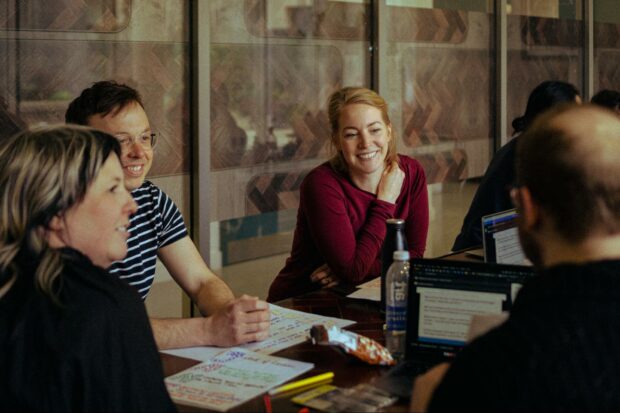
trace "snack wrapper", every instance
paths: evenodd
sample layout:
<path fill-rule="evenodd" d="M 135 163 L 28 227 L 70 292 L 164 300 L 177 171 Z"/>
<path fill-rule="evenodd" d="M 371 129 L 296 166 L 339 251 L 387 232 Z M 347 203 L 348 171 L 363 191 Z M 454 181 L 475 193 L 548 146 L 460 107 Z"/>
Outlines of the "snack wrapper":
<path fill-rule="evenodd" d="M 378 342 L 350 331 L 344 330 L 336 326 L 314 325 L 310 331 L 310 337 L 313 344 L 317 345 L 333 345 L 338 347 L 348 354 L 350 354 L 367 363 L 373 365 L 383 365 L 387 366 L 394 365 L 395 361 L 388 350 Z"/>

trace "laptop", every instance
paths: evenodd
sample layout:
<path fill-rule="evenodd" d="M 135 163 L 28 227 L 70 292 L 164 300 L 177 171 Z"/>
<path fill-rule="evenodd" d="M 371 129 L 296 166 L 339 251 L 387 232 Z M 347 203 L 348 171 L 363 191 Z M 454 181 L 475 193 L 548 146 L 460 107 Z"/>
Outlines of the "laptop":
<path fill-rule="evenodd" d="M 466 343 L 471 318 L 475 314 L 499 314 L 510 310 L 512 303 L 525 279 L 533 275 L 533 267 L 442 260 L 436 259 L 412 259 L 409 279 L 407 323 L 405 350 L 405 358 L 372 384 L 377 387 L 399 397 L 409 398 L 415 376 L 444 361 L 449 361 Z"/>
<path fill-rule="evenodd" d="M 520 243 L 517 226 L 517 219 L 518 215 L 515 209 L 512 209 L 484 216 L 481 218 L 484 258 L 485 262 L 502 264 L 531 265 L 523 253 Z"/>

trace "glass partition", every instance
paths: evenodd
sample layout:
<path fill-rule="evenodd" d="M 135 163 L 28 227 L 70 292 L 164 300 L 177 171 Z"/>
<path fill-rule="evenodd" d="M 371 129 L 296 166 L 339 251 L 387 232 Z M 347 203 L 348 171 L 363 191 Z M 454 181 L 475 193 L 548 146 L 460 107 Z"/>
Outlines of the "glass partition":
<path fill-rule="evenodd" d="M 388 51 L 379 63 L 382 78 L 381 91 L 391 104 L 391 115 L 401 139 L 398 146 L 399 152 L 414 157 L 424 166 L 429 186 L 431 218 L 425 257 L 433 257 L 449 252 L 475 189 L 475 184 L 461 185 L 464 179 L 483 175 L 490 158 L 495 126 L 494 113 L 494 51 L 493 12 L 487 8 L 487 1 L 462 2 L 454 1 L 417 2 L 387 0 L 379 23 L 387 27 L 387 38 L 379 45 Z"/>
<path fill-rule="evenodd" d="M 557 0 L 547 1 L 523 0 L 510 0 L 507 9 L 508 15 L 507 40 L 508 44 L 507 77 L 507 111 L 508 129 L 505 133 L 507 137 L 512 135 L 511 120 L 523 115 L 530 92 L 541 82 L 547 80 L 558 80 L 572 83 L 582 94 L 584 85 L 583 72 L 583 29 L 582 0 L 567 1 Z"/>

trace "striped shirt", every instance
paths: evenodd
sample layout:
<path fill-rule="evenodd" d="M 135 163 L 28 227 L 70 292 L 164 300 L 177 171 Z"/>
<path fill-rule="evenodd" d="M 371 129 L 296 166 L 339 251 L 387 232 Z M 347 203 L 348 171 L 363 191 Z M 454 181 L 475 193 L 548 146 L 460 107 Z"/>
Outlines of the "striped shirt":
<path fill-rule="evenodd" d="M 131 193 L 138 206 L 137 212 L 130 217 L 130 222 L 128 244 L 128 253 L 124 260 L 115 262 L 108 268 L 109 273 L 117 276 L 136 288 L 142 299 L 146 299 L 152 285 L 155 273 L 157 254 L 158 249 L 171 244 L 187 236 L 187 231 L 183 218 L 174 202 L 162 191 L 149 181 L 145 181 L 142 185 Z"/>

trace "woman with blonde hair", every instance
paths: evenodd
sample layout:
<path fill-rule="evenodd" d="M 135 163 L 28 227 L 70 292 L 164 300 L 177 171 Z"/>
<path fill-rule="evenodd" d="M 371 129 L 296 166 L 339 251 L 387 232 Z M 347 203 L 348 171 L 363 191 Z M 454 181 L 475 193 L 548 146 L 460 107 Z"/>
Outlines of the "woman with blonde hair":
<path fill-rule="evenodd" d="M 137 294 L 124 282 L 108 275 L 104 268 L 126 255 L 129 217 L 136 209 L 135 203 L 123 185 L 123 174 L 119 160 L 120 148 L 118 142 L 107 134 L 86 128 L 65 126 L 24 132 L 0 143 L 0 406 L 5 411 L 175 411 L 165 388 L 160 362 L 143 304 Z"/>
<path fill-rule="evenodd" d="M 353 285 L 362 283 L 380 275 L 380 252 L 386 232 L 386 218 L 401 218 L 405 220 L 405 234 L 412 257 L 422 257 L 425 249 L 428 226 L 428 201 L 425 175 L 421 166 L 416 160 L 396 153 L 396 137 L 387 112 L 387 102 L 374 91 L 359 87 L 348 87 L 335 92 L 329 99 L 328 108 L 331 131 L 331 143 L 335 153 L 331 160 L 313 169 L 305 178 L 300 190 L 300 203 L 291 255 L 270 287 L 268 301 L 272 302 L 321 288 L 335 286 L 341 281 Z"/>

